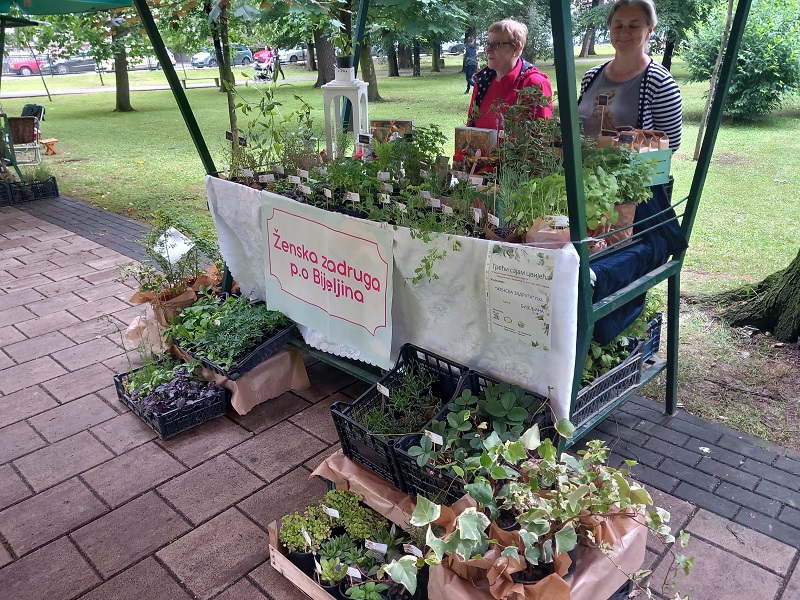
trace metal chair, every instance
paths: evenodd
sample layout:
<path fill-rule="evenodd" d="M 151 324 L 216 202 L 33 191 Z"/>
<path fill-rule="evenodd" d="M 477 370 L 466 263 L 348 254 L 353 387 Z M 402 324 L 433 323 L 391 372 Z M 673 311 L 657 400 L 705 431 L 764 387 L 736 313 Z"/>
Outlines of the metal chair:
<path fill-rule="evenodd" d="M 38 126 L 39 122 L 37 118 L 33 116 L 23 116 L 19 117 L 8 117 L 12 141 L 17 158 L 17 164 L 40 164 L 42 159 L 40 150 Z"/>

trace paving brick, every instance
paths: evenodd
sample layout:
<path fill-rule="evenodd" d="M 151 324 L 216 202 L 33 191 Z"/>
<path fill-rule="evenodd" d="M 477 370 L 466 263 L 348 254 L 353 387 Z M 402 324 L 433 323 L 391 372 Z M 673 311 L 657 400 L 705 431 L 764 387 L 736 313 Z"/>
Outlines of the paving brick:
<path fill-rule="evenodd" d="M 646 465 L 653 468 L 657 468 L 664 459 L 663 455 L 652 451 L 618 439 L 616 443 L 612 442 L 611 447 L 614 454 L 621 456 L 627 459 L 635 460 L 641 464 Z"/>
<path fill-rule="evenodd" d="M 238 504 L 238 508 L 265 529 L 273 521 L 315 502 L 327 492 L 327 486 L 321 479 L 316 477 L 310 478 L 308 471 L 303 468 L 296 468 Z"/>
<path fill-rule="evenodd" d="M 89 265 L 98 270 L 110 268 L 130 262 L 130 258 L 120 255 L 113 257 L 109 257 L 85 262 Z"/>
<path fill-rule="evenodd" d="M 92 489 L 112 507 L 116 507 L 127 501 L 160 484 L 185 470 L 183 466 L 171 457 L 155 443 L 150 442 L 134 449 L 84 473 L 83 478 Z"/>
<path fill-rule="evenodd" d="M 67 537 L 62 538 L 16 561 L 0 570 L 0 590 L 3 590 L 3 600 L 69 600 L 77 597 L 87 590 L 101 582 L 101 580 Z"/>
<path fill-rule="evenodd" d="M 795 569 L 793 574 L 784 590 L 783 595 L 777 600 L 796 600 L 800 599 L 800 569 Z"/>
<path fill-rule="evenodd" d="M 112 419 L 91 428 L 91 432 L 115 453 L 120 454 L 156 438 L 157 434 L 151 429 L 135 414 L 129 411 L 123 414 L 118 415 Z"/>
<path fill-rule="evenodd" d="M 38 386 L 34 386 L 8 395 L 0 398 L 0 428 L 45 411 L 58 405 L 58 403 L 53 399 Z"/>
<path fill-rule="evenodd" d="M 49 442 L 55 442 L 75 434 L 99 423 L 115 417 L 117 413 L 98 397 L 94 395 L 89 395 L 72 401 L 30 418 L 28 422 Z"/>
<path fill-rule="evenodd" d="M 13 366 L 17 364 L 4 352 L 0 348 L 0 371 Z"/>
<path fill-rule="evenodd" d="M 158 491 L 162 497 L 166 498 L 175 508 L 196 525 L 223 511 L 252 493 L 264 485 L 262 481 L 230 458 L 223 454 L 208 461 L 159 487 Z"/>
<path fill-rule="evenodd" d="M 87 432 L 82 432 L 76 435 L 57 442 L 15 461 L 15 465 L 26 479 L 34 490 L 38 492 L 95 466 L 113 457 L 113 455 Z"/>
<path fill-rule="evenodd" d="M 328 364 L 319 362 L 308 369 L 308 374 L 311 386 L 304 390 L 297 390 L 295 393 L 310 402 L 315 403 L 330 396 L 341 389 L 355 382 L 355 378 Z"/>
<path fill-rule="evenodd" d="M 0 467 L 0 479 L 3 483 L 0 487 L 0 511 L 30 496 L 32 492 L 11 466 L 10 464 L 5 464 Z"/>
<path fill-rule="evenodd" d="M 127 308 L 127 309 L 113 313 L 113 317 L 117 319 L 127 327 L 136 317 L 149 317 L 153 316 L 152 309 L 149 304 L 145 303 L 146 304 L 135 305 Z"/>
<path fill-rule="evenodd" d="M 117 356 L 123 352 L 119 346 L 107 338 L 94 339 L 89 341 L 52 354 L 52 358 L 56 360 L 65 367 L 71 371 L 75 371 L 101 361 Z"/>
<path fill-rule="evenodd" d="M 31 319 L 17 324 L 16 328 L 23 332 L 28 337 L 33 337 L 60 330 L 81 321 L 66 311 L 58 311 L 40 317 Z"/>
<path fill-rule="evenodd" d="M 36 227 L 26 223 L 25 223 L 17 228 L 13 223 L 10 228 L 3 232 L 3 237 L 9 240 L 28 238 L 32 237 L 34 233 L 40 232 Z"/>
<path fill-rule="evenodd" d="M 719 479 L 700 471 L 695 468 L 686 466 L 667 457 L 659 468 L 659 470 L 673 476 L 694 486 L 709 491 L 713 491 L 720 483 Z"/>
<path fill-rule="evenodd" d="M 24 266 L 24 263 L 12 257 L 4 257 L 0 259 L 0 270 L 10 270 Z"/>
<path fill-rule="evenodd" d="M 750 443 L 744 440 L 740 437 L 723 436 L 717 444 L 721 447 L 736 452 L 744 456 L 765 463 L 770 464 L 778 457 L 777 453 Z"/>
<path fill-rule="evenodd" d="M 356 399 L 364 393 L 371 387 L 369 383 L 363 381 L 357 380 L 351 384 L 341 390 L 341 394 L 352 400 L 352 399 Z"/>
<path fill-rule="evenodd" d="M 39 274 L 44 274 L 48 271 L 59 267 L 47 260 L 43 260 L 28 264 L 24 264 L 17 267 L 9 268 L 5 269 L 8 273 L 18 279 L 29 277 Z"/>
<path fill-rule="evenodd" d="M 648 449 L 668 457 L 692 467 L 696 466 L 701 458 L 700 454 L 695 453 L 683 448 L 656 438 L 650 438 L 644 447 Z"/>
<path fill-rule="evenodd" d="M 732 483 L 750 490 L 754 490 L 759 480 L 757 477 L 726 464 L 718 462 L 710 458 L 705 457 L 698 463 L 697 468 L 705 472 L 713 475 L 727 482 Z"/>
<path fill-rule="evenodd" d="M 12 344 L 23 340 L 27 337 L 19 330 L 13 326 L 6 326 L 0 328 L 0 340 L 3 340 L 4 345 Z"/>
<path fill-rule="evenodd" d="M 66 280 L 73 280 L 78 277 L 85 275 L 89 275 L 96 272 L 96 269 L 86 264 L 80 263 L 76 264 L 71 264 L 67 266 L 57 266 L 53 269 L 46 272 L 46 276 L 51 280 L 55 282 L 60 282 Z"/>
<path fill-rule="evenodd" d="M 70 244 L 59 247 L 59 250 L 67 254 L 77 254 L 85 252 L 87 253 L 91 250 L 100 247 L 99 243 L 77 236 L 74 237 Z"/>
<path fill-rule="evenodd" d="M 0 568 L 12 562 L 13 558 L 9 552 L 4 546 L 0 545 Z"/>
<path fill-rule="evenodd" d="M 67 481 L 0 512 L 0 531 L 19 557 L 79 527 L 103 514 L 108 510 L 77 477 Z"/>
<path fill-rule="evenodd" d="M 771 517 L 765 515 L 759 512 L 753 511 L 743 507 L 734 517 L 734 521 L 782 542 L 795 548 L 800 548 L 800 529 L 791 526 Z"/>
<path fill-rule="evenodd" d="M 327 403 L 318 403 L 305 409 L 289 418 L 290 422 L 321 439 L 329 444 L 332 444 L 339 440 L 337 431 L 331 416 L 330 408 Z"/>
<path fill-rule="evenodd" d="M 762 480 L 755 489 L 756 492 L 765 496 L 778 500 L 795 508 L 800 509 L 800 492 L 796 490 L 791 490 L 769 481 Z"/>
<path fill-rule="evenodd" d="M 36 256 L 42 252 L 47 252 L 50 250 L 56 249 L 61 246 L 68 245 L 70 242 L 70 236 L 68 235 L 57 239 L 29 243 L 26 247 L 32 257 Z M 54 252 L 51 256 L 55 256 Z"/>
<path fill-rule="evenodd" d="M 274 600 L 308 600 L 308 597 L 287 579 L 273 568 L 272 568 L 268 561 L 250 573 L 249 578 L 261 589 L 267 592 L 268 596 Z"/>
<path fill-rule="evenodd" d="M 689 520 L 696 511 L 695 507 L 690 503 L 675 496 L 668 494 L 656 489 L 652 489 L 647 491 L 649 491 L 653 500 L 653 505 L 667 510 L 670 514 L 670 526 L 675 530 L 684 528 Z"/>
<path fill-rule="evenodd" d="M 178 585 L 161 565 L 153 557 L 149 557 L 110 579 L 98 587 L 81 597 L 81 600 L 190 600 L 190 596 Z"/>
<path fill-rule="evenodd" d="M 246 579 L 242 579 L 217 596 L 214 600 L 266 600 L 267 596 L 263 593 L 252 583 Z"/>
<path fill-rule="evenodd" d="M 6 294 L 0 298 L 0 310 L 6 310 L 16 306 L 20 306 L 43 299 L 43 296 L 35 290 L 31 288 L 22 290 Z"/>
<path fill-rule="evenodd" d="M 238 426 L 226 418 L 220 418 L 208 422 L 183 433 L 175 438 L 157 442 L 161 445 L 179 460 L 191 468 L 233 447 L 250 438 L 251 434 Z"/>
<path fill-rule="evenodd" d="M 736 514 L 739 509 L 739 505 L 724 499 L 710 492 L 695 487 L 685 482 L 681 482 L 673 492 L 674 496 L 727 518 L 731 518 Z"/>
<path fill-rule="evenodd" d="M 60 402 L 65 403 L 105 388 L 113 379 L 113 372 L 101 364 L 90 364 L 90 365 L 53 379 L 41 385 Z"/>
<path fill-rule="evenodd" d="M 800 476 L 800 461 L 791 459 L 784 456 L 781 456 L 773 463 L 776 468 L 783 470 L 796 475 Z"/>
<path fill-rule="evenodd" d="M 124 294 L 129 297 L 135 292 L 131 288 L 118 281 L 111 281 L 89 287 L 85 287 L 75 293 L 88 301 L 96 301 L 105 298 Z"/>
<path fill-rule="evenodd" d="M 748 509 L 758 511 L 772 517 L 776 517 L 782 505 L 779 501 L 767 498 L 763 496 L 737 486 L 723 482 L 715 491 L 716 494 L 743 506 Z"/>
<path fill-rule="evenodd" d="M 702 453 L 702 456 L 709 458 L 736 468 L 740 468 L 740 465 L 744 462 L 745 457 L 735 452 L 719 447 L 708 442 L 697 438 L 692 438 L 686 443 L 686 448 L 694 452 Z M 700 448 L 705 448 L 705 450 L 700 450 Z"/>
<path fill-rule="evenodd" d="M 125 373 L 141 365 L 141 356 L 136 352 L 129 352 L 126 354 L 123 350 L 123 352 L 115 356 L 105 360 L 101 364 L 114 373 Z"/>
<path fill-rule="evenodd" d="M 11 292 L 31 288 L 51 282 L 47 277 L 41 274 L 36 274 L 27 277 L 15 279 L 13 281 L 2 283 L 0 287 L 7 292 Z"/>
<path fill-rule="evenodd" d="M 21 245 L 13 248 L 0 248 L 4 257 L 9 258 L 13 257 L 22 260 L 22 257 L 33 254 L 32 252 L 26 248 Z"/>
<path fill-rule="evenodd" d="M 92 562 L 103 576 L 107 578 L 167 544 L 192 529 L 180 516 L 155 494 L 150 492 L 116 509 L 72 533 L 71 537 Z"/>
<path fill-rule="evenodd" d="M 44 356 L 53 352 L 73 346 L 74 342 L 57 331 L 34 337 L 17 343 L 4 346 L 3 350 L 18 363 L 23 363 Z"/>
<path fill-rule="evenodd" d="M 86 301 L 81 305 L 70 308 L 69 311 L 83 321 L 94 320 L 100 317 L 128 308 L 128 304 L 112 296 L 92 301 Z"/>
<path fill-rule="evenodd" d="M 617 422 L 607 419 L 599 424 L 597 428 L 600 431 L 606 433 L 616 439 L 631 443 L 638 446 L 643 446 L 650 437 L 638 431 L 633 430 L 623 426 Z"/>
<path fill-rule="evenodd" d="M 41 448 L 46 445 L 39 435 L 26 422 L 19 422 L 0 429 L 0 464 L 8 462 Z"/>
<path fill-rule="evenodd" d="M 72 277 L 64 279 L 57 280 L 41 285 L 35 287 L 35 290 L 43 295 L 47 298 L 51 298 L 73 292 L 80 288 L 92 285 L 78 277 Z"/>
<path fill-rule="evenodd" d="M 4 310 L 0 311 L 0 327 L 4 327 L 10 325 L 14 325 L 26 321 L 35 317 L 36 315 L 23 306 L 17 306 Z"/>
<path fill-rule="evenodd" d="M 324 450 L 304 463 L 302 466 L 312 472 L 315 469 L 330 455 L 340 450 L 341 450 L 341 445 L 342 444 L 338 443 Z"/>
<path fill-rule="evenodd" d="M 0 393 L 7 394 L 44 382 L 64 374 L 66 371 L 58 363 L 48 356 L 43 357 L 0 371 Z"/>
<path fill-rule="evenodd" d="M 642 421 L 635 429 L 667 442 L 682 446 L 688 441 L 689 436 L 649 421 Z"/>
<path fill-rule="evenodd" d="M 106 268 L 87 275 L 81 276 L 82 279 L 93 284 L 97 284 L 117 279 L 120 277 L 116 268 Z"/>
<path fill-rule="evenodd" d="M 788 506 L 784 506 L 780 513 L 778 517 L 779 520 L 787 524 L 800 530 L 800 510 L 795 509 Z"/>
<path fill-rule="evenodd" d="M 687 578 L 682 572 L 674 579 L 681 594 L 700 599 L 731 600 L 742 597 L 743 590 L 749 590 L 753 597 L 764 599 L 773 598 L 782 584 L 782 578 L 759 567 L 752 563 L 732 555 L 698 538 L 692 537 L 686 549 L 680 553 L 697 556 L 697 566 Z M 669 555 L 661 562 L 651 578 L 657 590 L 661 581 L 670 581 L 667 571 L 672 564 Z M 702 556 L 702 566 L 699 564 Z"/>
<path fill-rule="evenodd" d="M 327 445 L 321 441 L 289 423 L 283 422 L 260 434 L 256 437 L 243 443 L 228 453 L 231 456 L 246 466 L 267 481 L 271 481 L 291 470 L 322 450 Z"/>
<path fill-rule="evenodd" d="M 773 482 L 788 488 L 796 490 L 800 490 L 800 477 L 791 474 L 766 464 L 748 458 L 742 465 L 741 469 L 753 475 Z"/>
<path fill-rule="evenodd" d="M 229 418 L 244 428 L 254 433 L 259 433 L 296 413 L 305 409 L 312 405 L 290 392 L 286 392 L 278 397 L 262 403 L 255 407 L 245 415 L 238 415 L 234 410 L 229 411 Z"/>
<path fill-rule="evenodd" d="M 39 301 L 28 304 L 27 308 L 38 316 L 44 316 L 51 313 L 63 311 L 69 309 L 85 304 L 85 301 L 71 292 L 66 292 L 58 295 L 51 296 Z"/>
<path fill-rule="evenodd" d="M 157 553 L 157 557 L 165 563 L 196 596 L 203 600 L 207 600 L 239 579 L 268 558 L 266 533 L 235 509 L 229 509 Z"/>

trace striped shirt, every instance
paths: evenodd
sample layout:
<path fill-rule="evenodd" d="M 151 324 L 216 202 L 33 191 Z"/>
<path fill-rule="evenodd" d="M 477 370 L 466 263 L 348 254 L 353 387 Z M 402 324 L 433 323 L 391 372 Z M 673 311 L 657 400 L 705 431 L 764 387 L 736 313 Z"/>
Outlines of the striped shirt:
<path fill-rule="evenodd" d="M 640 129 L 648 130 L 653 129 L 665 131 L 670 141 L 670 148 L 674 151 L 678 149 L 681 140 L 682 124 L 682 104 L 679 88 L 669 71 L 661 65 L 652 60 L 645 70 L 639 92 L 639 100 L 638 123 L 630 125 Z M 579 105 L 584 94 L 595 81 L 597 77 L 609 63 L 604 63 L 588 70 L 582 79 L 580 96 L 578 101 Z"/>

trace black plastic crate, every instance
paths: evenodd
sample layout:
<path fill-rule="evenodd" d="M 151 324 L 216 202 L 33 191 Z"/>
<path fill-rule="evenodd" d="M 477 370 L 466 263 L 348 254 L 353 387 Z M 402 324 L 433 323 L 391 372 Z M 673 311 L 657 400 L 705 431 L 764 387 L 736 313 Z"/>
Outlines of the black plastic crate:
<path fill-rule="evenodd" d="M 16 204 L 40 199 L 53 198 L 60 196 L 55 176 L 41 181 L 32 181 L 10 182 L 4 186 L 0 186 L 0 205 L 9 204 Z"/>
<path fill-rule="evenodd" d="M 10 206 L 13 202 L 12 198 L 12 194 L 8 183 L 4 181 L 0 181 L 0 207 L 5 206 Z"/>
<path fill-rule="evenodd" d="M 358 462 L 394 485 L 404 492 L 403 482 L 395 456 L 395 448 L 407 449 L 415 436 L 411 435 L 388 438 L 372 434 L 361 424 L 362 417 L 370 410 L 382 402 L 382 395 L 378 392 L 377 385 L 373 385 L 353 403 L 339 402 L 331 405 L 331 413 L 345 455 Z M 406 343 L 401 349 L 396 367 L 378 382 L 390 390 L 398 386 L 410 364 L 414 364 L 434 373 L 437 378 L 432 387 L 432 393 L 441 400 L 441 406 L 453 399 L 467 384 L 468 369 L 464 366 Z"/>
<path fill-rule="evenodd" d="M 663 318 L 662 313 L 656 313 L 655 317 L 648 322 L 648 327 L 645 341 L 643 349 L 643 361 L 646 362 L 655 354 L 659 351 L 662 324 Z"/>
<path fill-rule="evenodd" d="M 172 437 L 181 432 L 217 417 L 222 416 L 226 413 L 230 397 L 230 392 L 226 390 L 226 394 L 219 400 L 209 405 L 200 405 L 186 406 L 160 414 L 154 414 L 148 411 L 144 411 L 138 403 L 132 400 L 125 388 L 126 379 L 134 370 L 126 373 L 114 375 L 113 379 L 119 399 L 125 404 L 164 440 Z"/>
<path fill-rule="evenodd" d="M 181 348 L 204 365 L 213 371 L 226 377 L 231 380 L 236 380 L 281 349 L 286 343 L 299 336 L 299 331 L 296 324 L 292 322 L 290 325 L 276 332 L 260 344 L 243 358 L 229 368 L 225 369 L 192 350 Z"/>
<path fill-rule="evenodd" d="M 406 492 L 413 496 L 419 494 L 429 498 L 445 496 L 446 504 L 452 504 L 464 495 L 464 482 L 459 478 L 451 474 L 445 469 L 440 469 L 430 466 L 420 467 L 415 458 L 406 451 L 410 447 L 419 444 L 420 435 L 412 436 L 405 448 L 396 448 L 396 456 L 403 479 Z M 467 387 L 475 394 L 479 394 L 488 387 L 501 384 L 501 381 L 472 370 L 467 377 Z M 551 411 L 546 407 L 537 414 L 535 421 L 543 433 L 542 437 L 546 436 L 548 431 L 554 433 L 554 423 Z M 437 421 L 444 421 L 449 411 L 446 407 L 436 418 Z M 525 390 L 525 392 L 545 401 L 544 397 L 539 394 Z"/>

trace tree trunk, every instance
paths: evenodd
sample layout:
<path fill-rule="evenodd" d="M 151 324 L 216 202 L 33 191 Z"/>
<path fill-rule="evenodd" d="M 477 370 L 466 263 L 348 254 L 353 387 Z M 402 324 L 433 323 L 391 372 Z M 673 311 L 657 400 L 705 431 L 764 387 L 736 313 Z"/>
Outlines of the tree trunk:
<path fill-rule="evenodd" d="M 389 34 L 385 32 L 383 33 L 384 41 L 384 47 L 387 48 L 388 76 L 391 77 L 399 77 L 398 57 L 394 41 L 387 40 Z"/>
<path fill-rule="evenodd" d="M 114 56 L 115 74 L 116 89 L 115 112 L 130 112 L 134 111 L 130 102 L 130 89 L 129 76 L 127 66 L 127 58 L 125 49 L 123 48 Z"/>
<path fill-rule="evenodd" d="M 432 47 L 432 61 L 433 63 L 431 71 L 434 72 L 441 72 L 439 65 L 441 54 L 441 45 L 439 42 L 435 42 Z"/>
<path fill-rule="evenodd" d="M 675 45 L 675 40 L 670 40 L 666 42 L 664 53 L 663 56 L 662 64 L 668 71 L 671 70 L 671 65 L 672 57 L 674 53 Z"/>
<path fill-rule="evenodd" d="M 314 31 L 315 49 L 316 47 L 318 76 L 314 87 L 318 88 L 327 83 L 333 80 L 335 75 L 334 70 L 334 55 L 332 45 L 321 28 Z"/>
<path fill-rule="evenodd" d="M 412 53 L 410 48 L 406 45 L 401 43 L 402 44 L 398 44 L 398 49 L 397 53 L 398 59 L 398 64 L 399 68 L 404 69 L 413 67 Z"/>
<path fill-rule="evenodd" d="M 315 47 L 314 43 L 308 43 L 307 46 L 307 54 L 306 67 L 305 67 L 307 71 L 317 71 L 316 56 Z"/>
<path fill-rule="evenodd" d="M 596 37 L 596 30 L 592 30 L 589 42 L 588 55 L 591 56 L 595 56 L 597 55 L 595 47 Z"/>
<path fill-rule="evenodd" d="M 772 274 L 754 286 L 749 286 L 711 296 L 710 301 L 716 304 L 720 303 L 730 305 L 721 312 L 722 318 L 733 327 L 751 326 L 765 332 L 771 332 L 778 341 L 797 342 L 800 335 L 800 251 L 797 256 L 785 270 Z"/>
<path fill-rule="evenodd" d="M 585 58 L 589 56 L 590 50 L 590 46 L 593 50 L 594 39 L 595 33 L 595 25 L 589 25 L 585 33 L 582 44 L 581 50 L 579 56 L 581 58 Z"/>
<path fill-rule="evenodd" d="M 420 38 L 413 38 L 413 68 L 412 77 L 421 77 L 420 66 Z"/>
<path fill-rule="evenodd" d="M 382 101 L 378 88 L 376 73 L 369 43 L 365 40 L 360 49 L 360 63 L 361 79 L 368 83 L 368 102 L 377 102 Z"/>
<path fill-rule="evenodd" d="M 220 82 L 220 86 L 219 91 L 224 93 L 225 89 L 224 82 L 225 78 L 224 61 L 224 54 L 219 32 L 219 26 L 217 22 L 211 26 L 212 32 L 212 38 L 214 47 L 217 66 Z"/>

